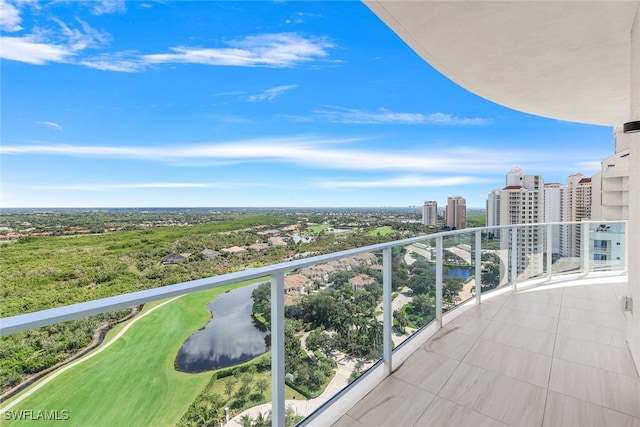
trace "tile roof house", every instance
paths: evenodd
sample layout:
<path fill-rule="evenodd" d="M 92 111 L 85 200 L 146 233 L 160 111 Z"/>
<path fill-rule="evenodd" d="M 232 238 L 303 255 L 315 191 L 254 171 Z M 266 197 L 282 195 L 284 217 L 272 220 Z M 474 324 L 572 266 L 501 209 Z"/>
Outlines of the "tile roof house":
<path fill-rule="evenodd" d="M 188 258 L 190 254 L 186 253 L 181 254 L 179 253 L 173 253 L 168 255 L 167 255 L 161 259 L 161 263 L 164 265 L 169 264 L 175 264 L 184 263 Z"/>

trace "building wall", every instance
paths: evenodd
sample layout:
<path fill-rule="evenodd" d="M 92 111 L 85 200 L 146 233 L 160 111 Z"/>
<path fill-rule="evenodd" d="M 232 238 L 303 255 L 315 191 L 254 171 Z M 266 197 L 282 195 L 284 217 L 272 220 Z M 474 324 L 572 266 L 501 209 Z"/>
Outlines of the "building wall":
<path fill-rule="evenodd" d="M 425 201 L 423 206 L 422 217 L 422 221 L 423 225 L 432 226 L 437 226 L 438 213 L 437 202 L 435 201 Z"/>
<path fill-rule="evenodd" d="M 448 197 L 448 200 L 445 214 L 446 218 L 445 225 L 451 229 L 466 229 L 466 201 L 463 197 L 459 196 L 453 197 Z"/>
<path fill-rule="evenodd" d="M 619 132 L 615 132 L 615 154 L 605 159 L 601 163 L 601 172 L 593 177 L 592 181 L 599 181 L 595 184 L 600 188 L 600 194 L 594 191 L 593 194 L 591 210 L 593 219 L 606 221 L 609 220 L 624 220 L 629 218 L 629 145 L 628 141 L 629 137 Z"/>
<path fill-rule="evenodd" d="M 543 222 L 547 223 L 554 222 L 561 222 L 565 221 L 566 211 L 566 189 L 562 184 L 556 183 L 545 184 L 544 189 L 544 215 Z M 552 244 L 552 251 L 556 254 L 564 254 L 564 248 L 566 244 L 566 227 L 559 225 L 553 227 Z"/>

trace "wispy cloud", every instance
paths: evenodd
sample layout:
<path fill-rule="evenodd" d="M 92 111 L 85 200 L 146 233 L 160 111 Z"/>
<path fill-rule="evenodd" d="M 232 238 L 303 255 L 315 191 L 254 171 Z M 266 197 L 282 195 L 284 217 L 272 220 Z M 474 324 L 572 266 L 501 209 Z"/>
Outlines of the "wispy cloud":
<path fill-rule="evenodd" d="M 105 71 L 128 72 L 132 73 L 144 70 L 149 65 L 140 60 L 137 53 L 129 51 L 125 51 L 112 54 L 104 54 L 84 59 L 79 60 L 77 64 L 87 67 Z"/>
<path fill-rule="evenodd" d="M 205 163 L 225 161 L 239 163 L 264 162 L 277 162 L 294 164 L 309 168 L 324 169 L 359 170 L 400 170 L 406 172 L 412 171 L 420 173 L 462 171 L 469 173 L 494 173 L 502 170 L 507 171 L 526 158 L 530 164 L 549 164 L 548 159 L 543 153 L 525 153 L 517 151 L 512 152 L 502 149 L 498 151 L 465 147 L 427 147 L 404 151 L 387 149 L 374 150 L 353 148 L 351 143 L 362 142 L 355 139 L 324 138 L 303 136 L 299 137 L 266 138 L 195 145 L 178 144 L 174 146 L 123 146 L 34 145 L 0 146 L 0 154 L 11 155 L 44 154 L 68 156 L 82 156 L 106 158 L 123 158 L 186 165 L 193 161 L 194 165 Z"/>
<path fill-rule="evenodd" d="M 102 183 L 96 184 L 84 184 L 60 185 L 28 186 L 32 189 L 49 190 L 78 191 L 101 191 L 137 189 L 175 189 L 198 188 L 231 188 L 232 184 L 212 183 L 132 183 L 124 184 Z"/>
<path fill-rule="evenodd" d="M 360 124 L 396 124 L 419 125 L 454 125 L 458 126 L 475 125 L 484 125 L 491 124 L 493 120 L 486 118 L 471 118 L 452 116 L 454 115 L 439 112 L 428 114 L 404 112 L 395 112 L 382 108 L 376 111 L 372 112 L 355 109 L 349 109 L 326 105 L 324 109 L 317 109 L 312 112 L 327 121 L 337 123 Z"/>
<path fill-rule="evenodd" d="M 576 165 L 578 170 L 589 172 L 597 172 L 601 170 L 601 166 L 602 162 L 600 161 L 587 161 L 583 162 L 580 162 Z"/>
<path fill-rule="evenodd" d="M 81 55 L 88 49 L 106 48 L 113 38 L 106 32 L 91 27 L 87 22 L 77 19 L 79 27 L 75 27 L 57 18 L 52 19 L 59 26 L 58 31 L 34 29 L 30 34 L 19 37 L 3 37 L 0 49 L 0 58 L 38 65 L 63 62 L 107 71 L 126 72 L 140 72 L 154 65 L 176 63 L 216 66 L 267 67 L 279 68 L 291 67 L 328 56 L 333 44 L 322 37 L 304 37 L 295 33 L 281 33 L 250 36 L 228 42 L 222 47 L 197 47 L 183 46 L 171 47 L 168 53 L 142 54 L 136 51 L 104 52 L 91 56 Z M 8 16 L 7 22 L 13 24 L 2 24 L 12 28 L 18 28 L 20 21 L 18 11 L 14 12 L 5 12 Z M 280 87 L 281 92 L 267 93 L 255 96 L 257 102 L 262 95 L 271 100 L 292 86 Z"/>
<path fill-rule="evenodd" d="M 150 64 L 173 63 L 186 63 L 221 66 L 242 66 L 289 67 L 301 63 L 328 56 L 328 49 L 335 46 L 323 38 L 306 38 L 294 33 L 278 33 L 250 36 L 227 43 L 231 47 L 209 48 L 198 48 L 181 46 L 171 48 L 172 53 L 143 55 L 141 59 Z"/>
<path fill-rule="evenodd" d="M 110 14 L 117 13 L 122 13 L 126 11 L 126 5 L 124 0 L 103 0 L 95 1 L 91 2 L 93 8 L 92 13 L 96 15 Z"/>
<path fill-rule="evenodd" d="M 422 188 L 435 187 L 447 187 L 472 184 L 489 183 L 493 181 L 489 179 L 470 176 L 406 176 L 376 180 L 352 180 L 346 181 L 334 180 L 322 181 L 318 183 L 319 187 L 324 188 L 342 189 L 359 188 L 387 188 L 400 187 L 404 188 L 411 187 L 418 187 Z"/>
<path fill-rule="evenodd" d="M 111 36 L 107 33 L 103 31 L 97 30 L 92 27 L 86 22 L 78 18 L 76 20 L 82 29 L 74 28 L 57 18 L 53 18 L 53 21 L 59 25 L 62 31 L 62 35 L 66 38 L 66 44 L 74 52 L 84 50 L 88 48 L 96 48 L 106 46 L 111 40 Z"/>
<path fill-rule="evenodd" d="M 36 65 L 43 65 L 52 62 L 63 62 L 75 53 L 67 46 L 43 42 L 39 41 L 35 36 L 26 36 L 24 37 L 3 37 L 0 46 L 0 57 L 5 59 L 28 63 Z"/>
<path fill-rule="evenodd" d="M 0 0 L 0 30 L 10 32 L 14 32 L 22 30 L 21 24 L 22 20 L 19 9 L 15 5 L 4 0 Z"/>
<path fill-rule="evenodd" d="M 0 58 L 38 65 L 42 65 L 50 63 L 71 62 L 80 52 L 89 48 L 100 48 L 106 46 L 112 38 L 108 33 L 95 29 L 83 20 L 77 19 L 79 28 L 71 26 L 57 18 L 52 19 L 59 27 L 59 32 L 45 31 L 37 30 L 31 34 L 19 37 L 3 37 L 0 46 Z"/>
<path fill-rule="evenodd" d="M 280 86 L 268 89 L 259 94 L 250 96 L 249 96 L 246 101 L 253 102 L 272 101 L 279 96 L 289 90 L 294 89 L 298 87 L 297 85 L 287 85 L 283 86 Z"/>
<path fill-rule="evenodd" d="M 61 131 L 63 130 L 62 126 L 57 123 L 49 121 L 44 121 L 40 122 L 37 122 L 40 124 L 51 128 L 57 130 Z"/>

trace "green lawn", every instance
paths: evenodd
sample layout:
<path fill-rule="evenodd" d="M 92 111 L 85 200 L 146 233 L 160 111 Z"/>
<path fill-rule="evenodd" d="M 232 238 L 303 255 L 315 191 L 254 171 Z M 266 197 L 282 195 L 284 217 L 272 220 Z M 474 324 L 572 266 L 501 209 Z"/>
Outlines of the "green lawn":
<path fill-rule="evenodd" d="M 327 224 L 322 224 L 324 225 L 320 225 L 312 226 L 308 227 L 307 230 L 312 233 L 319 233 L 331 227 L 331 226 Z"/>
<path fill-rule="evenodd" d="M 13 411 L 26 410 L 69 411 L 69 420 L 49 421 L 45 424 L 96 426 L 174 426 L 191 403 L 209 381 L 210 373 L 188 374 L 175 371 L 174 362 L 177 352 L 183 343 L 193 332 L 207 323 L 210 317 L 206 304 L 225 291 L 248 283 L 247 282 L 184 296 L 156 310 L 136 323 L 116 342 L 104 352 L 64 373 L 12 408 Z M 10 422 L 3 416 L 3 426 L 32 424 L 45 425 L 42 421 L 30 421 Z"/>
<path fill-rule="evenodd" d="M 377 235 L 385 236 L 394 232 L 393 228 L 390 226 L 386 226 L 382 227 L 379 227 L 371 231 L 370 234 L 374 236 Z"/>

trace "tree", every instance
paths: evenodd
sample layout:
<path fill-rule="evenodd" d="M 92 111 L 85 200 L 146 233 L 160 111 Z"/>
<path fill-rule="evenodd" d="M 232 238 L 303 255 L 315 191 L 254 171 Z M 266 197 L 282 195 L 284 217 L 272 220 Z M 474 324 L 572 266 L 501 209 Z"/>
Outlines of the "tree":
<path fill-rule="evenodd" d="M 240 421 L 242 425 L 242 427 L 252 427 L 253 425 L 253 421 L 251 417 L 248 415 L 246 414 L 240 417 Z"/>
<path fill-rule="evenodd" d="M 406 333 L 406 327 L 408 324 L 408 318 L 405 312 L 401 310 L 397 310 L 393 312 L 393 316 L 396 321 L 397 321 L 402 333 Z"/>
<path fill-rule="evenodd" d="M 267 378 L 263 377 L 257 381 L 256 386 L 261 396 L 264 396 L 264 392 L 266 391 L 269 386 L 269 382 Z"/>
<path fill-rule="evenodd" d="M 229 377 L 226 382 L 224 386 L 225 391 L 226 395 L 231 396 L 235 387 L 237 380 L 235 377 Z"/>

